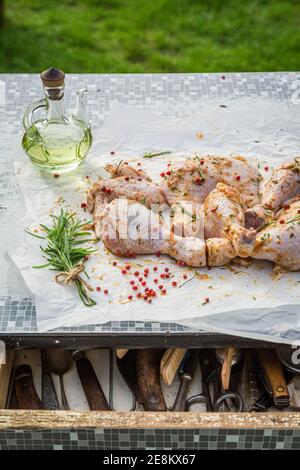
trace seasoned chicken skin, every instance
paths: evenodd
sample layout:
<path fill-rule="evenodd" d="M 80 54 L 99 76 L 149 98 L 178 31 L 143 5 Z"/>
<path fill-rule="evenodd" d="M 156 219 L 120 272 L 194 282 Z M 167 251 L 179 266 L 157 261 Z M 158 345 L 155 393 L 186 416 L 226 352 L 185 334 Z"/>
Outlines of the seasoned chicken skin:
<path fill-rule="evenodd" d="M 185 237 L 189 236 L 193 236 L 198 237 L 204 239 L 204 209 L 203 204 L 199 204 L 192 202 L 183 200 L 172 205 L 171 209 L 172 219 L 172 229 L 174 234 Z"/>
<path fill-rule="evenodd" d="M 173 169 L 170 176 L 165 178 L 162 184 L 162 188 L 166 197 L 167 201 L 170 205 L 183 200 L 192 201 L 201 205 L 207 196 L 216 186 L 218 181 L 227 184 L 238 190 L 243 196 L 246 207 L 252 207 L 260 202 L 259 189 L 262 178 L 257 168 L 249 164 L 245 158 L 240 156 L 233 157 L 205 156 L 201 157 L 196 155 L 185 160 L 184 164 L 180 167 Z"/>
<path fill-rule="evenodd" d="M 118 165 L 113 165 L 109 164 L 105 166 L 105 170 L 110 173 L 111 177 L 112 178 L 124 176 L 122 177 L 128 177 L 131 179 L 136 179 L 141 178 L 150 182 L 152 181 L 152 180 L 147 173 L 140 169 L 137 169 L 128 164 L 121 161 Z"/>
<path fill-rule="evenodd" d="M 244 205 L 240 193 L 234 188 L 219 182 L 216 187 L 207 197 L 204 204 L 205 224 L 205 238 L 217 237 L 220 238 L 228 238 L 232 243 L 238 255 L 242 257 L 246 257 L 250 256 L 254 248 L 255 244 L 256 230 L 249 230 L 244 227 Z"/>
<path fill-rule="evenodd" d="M 256 239 L 256 246 L 252 256 L 253 258 L 273 261 L 278 266 L 291 271 L 296 271 L 300 269 L 300 198 L 298 197 L 288 203 L 285 207 L 276 214 L 274 221 L 258 233 Z"/>
<path fill-rule="evenodd" d="M 262 183 L 261 191 L 262 195 L 260 204 L 246 211 L 246 226 L 249 227 L 251 226 L 258 229 L 262 227 L 270 221 L 275 212 L 279 210 L 288 200 L 300 194 L 300 163 L 298 157 L 292 162 L 283 164 L 274 169 L 270 178 Z"/>
<path fill-rule="evenodd" d="M 106 179 L 99 179 L 91 188 L 88 195 L 88 204 L 92 212 L 93 200 L 100 191 L 105 195 L 106 200 L 110 201 L 119 198 L 127 198 L 144 204 L 149 208 L 154 205 L 161 206 L 166 206 L 166 201 L 163 193 L 160 187 L 154 183 L 142 178 L 141 179 L 133 178 L 132 179 L 124 176 Z"/>

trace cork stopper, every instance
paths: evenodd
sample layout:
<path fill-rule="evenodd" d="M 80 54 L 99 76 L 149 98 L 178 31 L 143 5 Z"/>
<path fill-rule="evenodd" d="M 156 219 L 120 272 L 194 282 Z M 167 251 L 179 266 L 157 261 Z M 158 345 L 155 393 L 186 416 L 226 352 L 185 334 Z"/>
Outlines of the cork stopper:
<path fill-rule="evenodd" d="M 55 87 L 59 87 L 63 85 L 64 83 L 65 77 L 65 73 L 62 71 L 54 67 L 50 67 L 49 69 L 43 71 L 40 76 L 44 86 L 52 88 Z"/>

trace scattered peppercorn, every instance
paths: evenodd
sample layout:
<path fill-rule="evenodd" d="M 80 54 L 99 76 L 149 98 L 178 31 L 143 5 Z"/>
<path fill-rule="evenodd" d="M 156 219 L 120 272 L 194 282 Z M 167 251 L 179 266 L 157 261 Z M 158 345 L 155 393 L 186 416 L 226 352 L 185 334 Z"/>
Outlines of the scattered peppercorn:
<path fill-rule="evenodd" d="M 81 208 L 85 209 L 87 206 L 87 204 L 83 202 L 82 204 L 81 202 Z"/>
<path fill-rule="evenodd" d="M 160 173 L 161 178 L 162 177 L 165 177 L 165 175 L 166 177 L 165 172 L 164 172 Z"/>
<path fill-rule="evenodd" d="M 102 289 L 98 286 L 97 288 L 96 286 L 96 291 L 100 292 L 101 290 Z"/>
<path fill-rule="evenodd" d="M 131 300 L 132 300 L 133 296 L 132 295 L 128 295 L 128 299 Z"/>
<path fill-rule="evenodd" d="M 237 181 L 240 181 L 241 177 L 240 175 L 237 175 L 236 178 Z"/>
<path fill-rule="evenodd" d="M 173 281 L 172 284 L 173 287 L 176 287 L 177 286 L 177 282 L 175 281 Z"/>
<path fill-rule="evenodd" d="M 106 296 L 108 293 L 108 289 L 104 289 L 104 291 L 103 291 Z"/>

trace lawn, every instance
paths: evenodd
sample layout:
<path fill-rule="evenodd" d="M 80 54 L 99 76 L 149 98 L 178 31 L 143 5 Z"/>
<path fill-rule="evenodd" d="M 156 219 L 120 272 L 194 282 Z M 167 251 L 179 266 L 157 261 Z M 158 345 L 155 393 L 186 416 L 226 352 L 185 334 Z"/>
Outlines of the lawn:
<path fill-rule="evenodd" d="M 0 72 L 38 72 L 53 64 L 69 72 L 108 72 L 112 73 L 133 72 L 191 72 L 300 70 L 300 1 L 296 0 L 167 0 L 6 0 L 6 23 L 0 31 Z"/>

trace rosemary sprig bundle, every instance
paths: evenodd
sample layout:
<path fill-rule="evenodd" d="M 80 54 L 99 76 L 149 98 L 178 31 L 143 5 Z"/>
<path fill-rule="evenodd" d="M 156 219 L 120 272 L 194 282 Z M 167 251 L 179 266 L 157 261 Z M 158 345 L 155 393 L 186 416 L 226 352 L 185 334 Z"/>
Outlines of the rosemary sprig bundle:
<path fill-rule="evenodd" d="M 43 253 L 43 257 L 47 260 L 46 264 L 32 267 L 38 269 L 47 267 L 50 270 L 59 271 L 55 278 L 56 282 L 64 284 L 74 283 L 77 287 L 78 293 L 85 306 L 92 306 L 97 303 L 88 295 L 87 290 L 92 291 L 92 286 L 85 280 L 81 278 L 80 274 L 82 273 L 89 277 L 85 270 L 83 260 L 97 250 L 87 246 L 82 246 L 94 240 L 88 236 L 91 234 L 83 228 L 90 222 L 82 222 L 76 218 L 74 213 L 62 209 L 59 215 L 51 215 L 53 223 L 51 227 L 41 224 L 40 227 L 45 232 L 45 236 L 41 236 L 31 232 L 25 231 L 34 237 L 48 241 L 46 247 L 40 246 Z"/>

